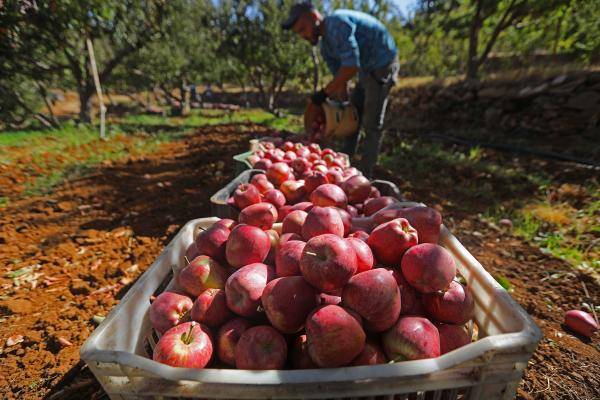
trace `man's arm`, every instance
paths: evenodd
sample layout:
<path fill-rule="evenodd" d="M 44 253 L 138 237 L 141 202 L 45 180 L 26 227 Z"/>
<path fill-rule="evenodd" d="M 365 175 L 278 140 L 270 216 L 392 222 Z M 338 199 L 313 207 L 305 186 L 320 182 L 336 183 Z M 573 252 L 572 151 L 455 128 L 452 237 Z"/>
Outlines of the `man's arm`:
<path fill-rule="evenodd" d="M 328 20 L 329 28 L 332 33 L 330 40 L 334 45 L 336 50 L 339 55 L 339 66 L 334 74 L 334 78 L 325 88 L 322 92 L 321 99 L 323 99 L 327 96 L 335 94 L 346 90 L 347 84 L 359 71 L 360 63 L 358 44 L 355 37 L 355 32 L 356 26 L 349 21 L 339 19 L 334 20 Z"/>

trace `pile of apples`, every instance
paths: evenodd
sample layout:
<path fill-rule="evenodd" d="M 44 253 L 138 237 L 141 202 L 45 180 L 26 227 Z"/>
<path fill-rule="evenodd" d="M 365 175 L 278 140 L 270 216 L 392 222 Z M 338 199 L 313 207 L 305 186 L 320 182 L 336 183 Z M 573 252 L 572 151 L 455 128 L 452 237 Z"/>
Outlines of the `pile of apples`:
<path fill-rule="evenodd" d="M 377 364 L 436 357 L 472 342 L 466 324 L 473 318 L 474 302 L 470 291 L 456 279 L 456 265 L 450 253 L 438 244 L 442 219 L 436 210 L 423 206 L 407 207 L 392 197 L 382 196 L 359 171 L 341 163 L 335 152 L 313 146 L 291 145 L 295 156 L 287 155 L 287 161 L 270 161 L 265 174 L 255 175 L 249 184 L 240 185 L 231 200 L 240 211 L 238 220 L 223 219 L 201 232 L 186 251 L 187 265 L 176 274 L 176 290 L 161 293 L 150 305 L 150 322 L 161 337 L 154 349 L 153 360 L 176 367 L 203 368 L 209 366 L 256 370 L 324 368 Z"/>

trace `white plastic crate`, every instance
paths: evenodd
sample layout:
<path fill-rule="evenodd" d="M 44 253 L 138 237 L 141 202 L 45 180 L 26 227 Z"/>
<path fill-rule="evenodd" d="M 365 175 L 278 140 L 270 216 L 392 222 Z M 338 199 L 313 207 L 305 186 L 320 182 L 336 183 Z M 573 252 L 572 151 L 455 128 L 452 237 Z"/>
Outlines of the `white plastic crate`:
<path fill-rule="evenodd" d="M 409 361 L 383 365 L 326 369 L 253 371 L 229 369 L 197 369 L 175 368 L 155 362 L 149 357 L 156 338 L 148 319 L 149 297 L 175 285 L 173 276 L 184 264 L 184 253 L 200 228 L 205 228 L 213 224 L 218 218 L 205 218 L 191 221 L 186 224 L 158 258 L 129 291 L 119 304 L 96 329 L 81 348 L 81 357 L 88 365 L 111 399 L 164 399 L 187 398 L 212 399 L 315 399 L 319 398 L 378 399 L 513 399 L 523 372 L 541 336 L 539 329 L 528 315 L 486 271 L 447 229 L 443 227 L 440 243 L 452 253 L 456 260 L 459 272 L 467 281 L 475 300 L 475 322 L 478 328 L 479 340 L 440 357 L 432 359 Z"/>

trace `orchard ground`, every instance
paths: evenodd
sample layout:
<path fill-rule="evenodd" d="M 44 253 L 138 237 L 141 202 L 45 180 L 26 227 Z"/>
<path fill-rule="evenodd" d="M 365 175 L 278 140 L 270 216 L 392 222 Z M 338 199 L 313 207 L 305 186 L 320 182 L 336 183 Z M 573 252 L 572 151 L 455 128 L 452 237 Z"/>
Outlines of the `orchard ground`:
<path fill-rule="evenodd" d="M 232 156 L 246 150 L 251 137 L 264 136 L 275 130 L 300 131 L 301 118 L 290 115 L 277 118 L 262 111 L 246 110 L 237 112 L 195 111 L 186 118 L 133 115 L 111 120 L 109 140 L 97 139 L 97 127 L 69 125 L 55 131 L 0 133 L 0 243 L 3 249 L 0 259 L 0 392 L 3 398 L 103 398 L 102 389 L 79 358 L 79 348 L 95 327 L 98 317 L 106 315 L 152 262 L 181 226 L 191 219 L 210 215 L 209 197 L 233 177 Z M 375 177 L 395 181 L 407 198 L 431 204 L 444 214 L 444 221 L 472 253 L 534 318 L 545 334 L 517 392 L 520 399 L 548 398 L 589 399 L 600 397 L 600 348 L 597 335 L 590 341 L 567 332 L 561 324 L 565 311 L 597 306 L 600 293 L 599 272 L 600 203 L 597 171 L 573 164 L 424 141 L 417 135 L 391 131 Z"/>

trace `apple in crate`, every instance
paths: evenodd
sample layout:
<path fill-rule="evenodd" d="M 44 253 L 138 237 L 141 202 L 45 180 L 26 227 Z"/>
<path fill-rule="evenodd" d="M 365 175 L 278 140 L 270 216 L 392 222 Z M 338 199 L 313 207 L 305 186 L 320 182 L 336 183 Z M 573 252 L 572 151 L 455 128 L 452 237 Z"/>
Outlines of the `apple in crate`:
<path fill-rule="evenodd" d="M 245 330 L 249 329 L 252 325 L 251 321 L 241 318 L 235 318 L 222 325 L 217 334 L 217 354 L 220 360 L 228 365 L 235 366 L 235 348 L 239 339 Z"/>
<path fill-rule="evenodd" d="M 281 241 L 276 251 L 275 262 L 276 273 L 279 277 L 300 275 L 300 260 L 306 243 L 300 240 L 287 240 L 282 243 Z"/>
<path fill-rule="evenodd" d="M 198 255 L 203 255 L 208 256 L 220 262 L 225 261 L 225 255 L 226 243 L 229 237 L 231 230 L 230 231 L 231 224 L 227 224 L 228 221 L 234 222 L 231 220 L 220 220 L 209 228 L 200 232 L 196 238 L 195 243 Z M 188 261 L 192 261 L 192 259 L 188 259 Z"/>
<path fill-rule="evenodd" d="M 441 324 L 436 324 L 437 328 L 439 332 L 440 340 L 440 348 L 441 354 L 445 354 L 460 347 L 464 346 L 471 343 L 471 339 L 465 326 L 461 325 Z"/>
<path fill-rule="evenodd" d="M 263 196 L 263 201 L 273 204 L 279 211 L 281 211 L 281 207 L 285 206 L 286 199 L 283 193 L 279 190 L 275 189 L 272 189 L 265 192 Z M 279 213 L 278 219 L 284 219 L 280 212 Z"/>
<path fill-rule="evenodd" d="M 318 306 L 320 301 L 316 290 L 310 285 L 300 276 L 290 276 L 277 278 L 268 283 L 262 294 L 261 300 L 267 317 L 273 326 L 282 333 L 289 334 L 295 333 L 301 330 L 309 313 Z"/>
<path fill-rule="evenodd" d="M 452 281 L 446 290 L 427 294 L 422 297 L 423 304 L 428 315 L 436 321 L 441 322 L 458 325 L 463 325 L 473 318 L 474 312 L 474 300 L 469 289 L 458 282 Z"/>
<path fill-rule="evenodd" d="M 245 224 L 255 226 L 263 230 L 269 230 L 277 220 L 278 214 L 276 207 L 269 202 L 262 202 L 260 203 L 254 204 L 247 207 L 242 210 L 239 215 L 238 220 L 241 224 Z"/>
<path fill-rule="evenodd" d="M 397 218 L 376 227 L 371 233 L 368 239 L 368 243 L 378 261 L 388 266 L 399 266 L 405 252 L 410 248 L 418 244 L 418 237 L 417 230 L 411 226 L 407 220 L 403 218 Z"/>
<path fill-rule="evenodd" d="M 284 337 L 276 330 L 272 326 L 263 325 L 247 329 L 241 336 L 236 346 L 235 355 L 235 364 L 238 369 L 260 370 L 275 369 L 282 369 L 285 364 L 287 357 L 287 344 Z"/>
<path fill-rule="evenodd" d="M 291 172 L 291 170 L 288 164 L 283 162 L 277 162 L 272 165 L 268 168 L 266 173 L 267 177 L 274 185 L 278 186 L 286 180 Z"/>
<path fill-rule="evenodd" d="M 218 327 L 231 318 L 231 313 L 227 306 L 226 302 L 225 291 L 222 289 L 207 289 L 198 296 L 194 302 L 190 315 L 192 320 L 202 323 L 212 328 Z"/>
<path fill-rule="evenodd" d="M 317 171 L 314 171 L 309 175 L 305 177 L 305 187 L 307 194 L 311 193 L 318 187 L 329 182 L 327 178 L 325 173 Z"/>
<path fill-rule="evenodd" d="M 171 292 L 162 292 L 152 303 L 149 310 L 149 318 L 152 325 L 155 330 L 162 334 L 171 328 L 181 323 L 193 306 L 193 302 L 189 297 L 179 294 Z"/>
<path fill-rule="evenodd" d="M 254 263 L 262 263 L 269 253 L 271 246 L 271 240 L 268 234 L 260 228 L 251 225 L 241 224 L 235 227 L 231 232 L 227 241 L 225 254 L 227 261 L 232 267 L 237 268 Z"/>
<path fill-rule="evenodd" d="M 426 318 L 410 316 L 401 316 L 393 327 L 382 335 L 382 340 L 385 352 L 389 359 L 393 361 L 400 361 L 432 358 L 440 356 L 440 342 L 439 333 L 436 327 Z"/>
<path fill-rule="evenodd" d="M 273 279 L 275 275 L 273 268 L 261 263 L 252 263 L 239 269 L 230 276 L 227 281 L 225 287 L 227 306 L 238 315 L 250 318 L 255 318 L 261 315 L 260 307 L 262 293 L 267 283 Z"/>
<path fill-rule="evenodd" d="M 236 207 L 241 210 L 250 205 L 255 204 L 261 202 L 260 193 L 257 187 L 251 184 L 241 184 L 234 192 L 233 196 L 233 200 Z"/>
<path fill-rule="evenodd" d="M 399 288 L 393 276 L 385 269 L 381 268 L 377 268 L 354 275 L 344 287 L 342 294 L 342 303 L 347 307 L 355 311 L 364 319 L 366 328 L 373 332 L 382 332 L 392 327 L 398 319 L 401 309 L 401 300 Z"/>
<path fill-rule="evenodd" d="M 302 226 L 302 235 L 305 240 L 308 240 L 314 237 L 325 234 L 333 234 L 343 238 L 344 232 L 344 224 L 340 214 L 334 207 L 321 207 L 315 206 L 310 209 Z"/>
<path fill-rule="evenodd" d="M 384 223 L 397 218 L 404 218 L 408 220 L 411 226 L 415 228 L 418 232 L 419 239 L 419 243 L 438 243 L 439 239 L 442 221 L 441 214 L 434 209 L 423 206 L 408 207 L 410 208 L 403 207 L 401 203 L 393 203 L 378 211 L 372 215 L 373 222 L 377 225 Z"/>
<path fill-rule="evenodd" d="M 273 163 L 270 159 L 266 158 L 261 158 L 260 160 L 256 162 L 253 166 L 254 169 L 267 170 Z"/>
<path fill-rule="evenodd" d="M 310 201 L 316 206 L 323 206 L 321 207 L 332 206 L 346 209 L 347 203 L 347 199 L 346 195 L 342 189 L 338 186 L 331 183 L 321 185 L 314 190 L 310 195 Z"/>
<path fill-rule="evenodd" d="M 374 257 L 371 249 L 366 242 L 356 237 L 349 237 L 345 240 L 347 240 L 354 250 L 357 257 L 357 267 L 356 274 L 372 269 L 374 264 Z"/>
<path fill-rule="evenodd" d="M 264 195 L 268 190 L 274 189 L 274 185 L 270 182 L 268 180 L 265 174 L 257 174 L 252 177 L 250 183 L 258 189 L 260 193 Z"/>
<path fill-rule="evenodd" d="M 210 257 L 203 255 L 197 257 L 189 264 L 180 271 L 177 277 L 178 284 L 188 293 L 195 297 L 200 295 L 203 291 L 209 288 L 219 289 L 224 287 L 227 276 L 227 272 L 223 266 Z"/>
<path fill-rule="evenodd" d="M 354 366 L 375 365 L 380 364 L 384 364 L 388 362 L 388 360 L 382 348 L 376 341 L 368 339 L 362 352 L 354 359 L 350 365 Z"/>
<path fill-rule="evenodd" d="M 410 285 L 418 291 L 422 293 L 433 293 L 447 288 L 450 284 L 456 275 L 456 266 L 452 255 L 444 248 L 438 245 L 429 243 L 424 243 L 410 248 L 402 257 L 401 266 L 403 276 Z"/>
<path fill-rule="evenodd" d="M 305 221 L 307 216 L 307 212 L 300 210 L 294 210 L 289 213 L 282 221 L 282 230 L 281 230 L 283 234 L 288 233 L 295 233 L 301 236 L 302 232 L 302 227 Z"/>
<path fill-rule="evenodd" d="M 280 186 L 280 190 L 284 195 L 288 203 L 292 204 L 297 202 L 302 199 L 306 195 L 306 191 L 303 180 L 287 180 L 282 182 Z"/>
<path fill-rule="evenodd" d="M 326 305 L 318 308 L 308 316 L 305 326 L 310 357 L 319 367 L 328 368 L 341 367 L 347 365 L 362 352 L 365 345 L 366 335 L 358 318 L 346 309 L 336 305 Z"/>
<path fill-rule="evenodd" d="M 369 196 L 371 192 L 371 182 L 365 177 L 361 175 L 355 175 L 350 177 L 342 183 L 341 187 L 347 195 L 348 201 L 353 204 L 358 203 L 363 203 Z"/>
<path fill-rule="evenodd" d="M 328 293 L 342 288 L 349 280 L 356 271 L 357 267 L 357 261 L 355 252 L 351 245 L 344 239 L 336 235 L 330 234 L 325 234 L 311 238 L 305 246 L 300 261 L 300 269 L 303 277 L 312 285 L 322 291 Z"/>
<path fill-rule="evenodd" d="M 390 196 L 383 196 L 381 197 L 371 198 L 364 202 L 363 210 L 364 216 L 370 216 L 374 214 L 378 211 L 386 207 L 391 204 L 397 203 L 400 201 L 395 198 Z"/>
<path fill-rule="evenodd" d="M 192 368 L 204 368 L 210 361 L 212 357 L 213 349 L 212 343 L 207 329 L 197 322 L 193 321 L 178 325 L 168 330 L 159 340 L 154 349 L 153 356 L 153 360 L 173 367 Z"/>

